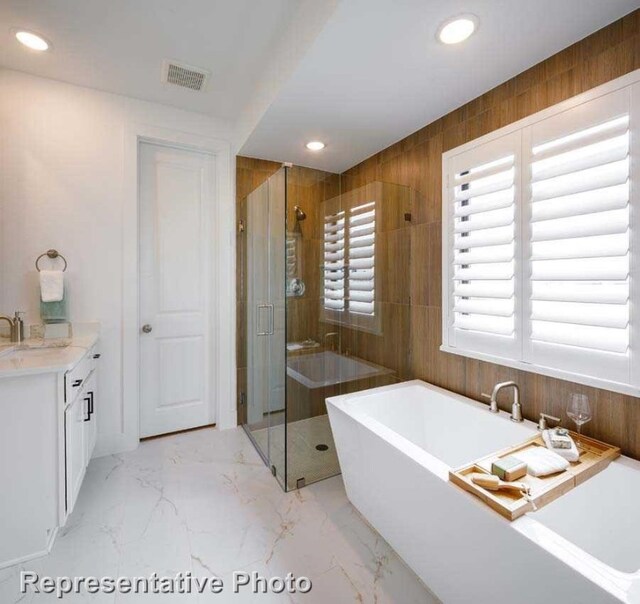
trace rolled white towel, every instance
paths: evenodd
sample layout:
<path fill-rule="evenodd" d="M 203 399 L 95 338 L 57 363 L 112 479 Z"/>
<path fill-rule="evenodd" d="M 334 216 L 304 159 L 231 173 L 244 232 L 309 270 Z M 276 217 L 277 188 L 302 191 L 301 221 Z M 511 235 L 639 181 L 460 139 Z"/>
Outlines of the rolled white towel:
<path fill-rule="evenodd" d="M 535 446 L 513 454 L 514 457 L 527 464 L 527 469 L 528 473 L 535 477 L 544 476 L 564 471 L 569 467 L 569 462 L 558 454 L 541 446 Z"/>
<path fill-rule="evenodd" d="M 55 270 L 40 270 L 39 275 L 42 302 L 58 302 L 63 300 L 64 296 L 64 275 L 63 271 Z"/>
<path fill-rule="evenodd" d="M 570 449 L 563 449 L 552 447 L 550 435 L 548 430 L 544 430 L 542 433 L 543 440 L 547 448 L 553 452 L 561 456 L 565 459 L 570 462 L 578 461 L 579 457 L 579 452 L 575 443 L 572 438 L 571 441 L 572 445 Z"/>

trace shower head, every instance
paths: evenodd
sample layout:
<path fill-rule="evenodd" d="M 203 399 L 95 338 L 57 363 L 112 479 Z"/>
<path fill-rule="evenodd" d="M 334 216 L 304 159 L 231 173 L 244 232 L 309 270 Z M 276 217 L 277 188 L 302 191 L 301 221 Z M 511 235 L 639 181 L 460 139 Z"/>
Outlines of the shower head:
<path fill-rule="evenodd" d="M 295 206 L 294 206 L 296 221 L 301 221 L 305 220 L 307 216 L 305 212 L 297 205 Z"/>

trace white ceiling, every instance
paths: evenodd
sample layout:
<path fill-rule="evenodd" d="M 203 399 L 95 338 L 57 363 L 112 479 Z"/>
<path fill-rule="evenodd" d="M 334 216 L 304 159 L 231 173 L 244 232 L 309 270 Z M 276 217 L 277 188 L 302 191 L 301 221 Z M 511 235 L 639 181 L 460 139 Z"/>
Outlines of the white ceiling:
<path fill-rule="evenodd" d="M 297 0 L 0 0 L 0 65 L 45 77 L 209 114 L 219 118 L 235 120 L 249 102 L 272 49 L 289 24 L 298 4 Z M 205 93 L 198 93 L 160 82 L 163 59 L 172 59 L 204 68 L 213 73 Z M 54 44 L 51 52 L 39 54 L 28 51 L 18 44 L 10 30 L 15 27 L 34 30 L 47 37 Z"/>
<path fill-rule="evenodd" d="M 200 112 L 236 122 L 243 155 L 296 163 L 339 173 L 541 60 L 640 6 L 639 0 L 21 0 L 0 0 L 0 66 L 111 92 Z M 213 72 L 205 93 L 198 93 L 160 82 L 162 60 L 171 59 L 201 67 Z M 448 47 L 436 42 L 435 32 L 443 20 L 464 12 L 474 12 L 481 21 L 476 35 L 458 47 Z M 54 44 L 51 52 L 36 54 L 18 45 L 11 30 L 18 27 L 40 32 Z M 317 138 L 328 143 L 324 152 L 313 154 L 304 148 L 305 141 Z"/>
<path fill-rule="evenodd" d="M 343 0 L 242 148 L 241 154 L 314 167 L 336 172 L 343 171 L 511 77 L 640 6 L 639 0 Z M 459 46 L 445 46 L 436 41 L 435 32 L 444 19 L 470 11 L 479 17 L 479 28 L 474 36 Z M 304 143 L 315 138 L 328 144 L 324 151 L 314 154 L 304 149 Z"/>

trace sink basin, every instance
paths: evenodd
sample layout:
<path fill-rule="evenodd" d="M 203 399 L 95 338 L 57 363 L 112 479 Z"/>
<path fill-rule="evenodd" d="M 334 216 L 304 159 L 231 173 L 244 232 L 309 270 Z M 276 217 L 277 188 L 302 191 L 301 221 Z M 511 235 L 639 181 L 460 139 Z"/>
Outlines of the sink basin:
<path fill-rule="evenodd" d="M 14 347 L 0 352 L 0 359 L 7 360 L 14 360 L 40 358 L 46 358 L 55 355 L 56 352 L 69 347 L 70 341 L 61 343 L 38 345 L 17 345 L 20 347 Z"/>
<path fill-rule="evenodd" d="M 13 351 L 9 356 L 12 357 L 23 357 L 21 356 L 36 357 L 47 356 L 59 349 L 61 347 L 50 347 L 44 348 L 32 348 L 18 349 Z"/>
<path fill-rule="evenodd" d="M 42 348 L 40 349 L 23 349 L 15 350 L 0 357 L 4 361 L 21 363 L 22 361 L 27 362 L 34 359 L 46 359 L 50 357 L 52 360 L 56 357 L 55 353 L 56 349 L 50 348 L 46 349 Z"/>
<path fill-rule="evenodd" d="M 25 343 L 16 346 L 15 351 L 28 351 L 49 350 L 53 350 L 57 349 L 66 348 L 71 345 L 71 341 L 58 341 L 44 344 Z"/>

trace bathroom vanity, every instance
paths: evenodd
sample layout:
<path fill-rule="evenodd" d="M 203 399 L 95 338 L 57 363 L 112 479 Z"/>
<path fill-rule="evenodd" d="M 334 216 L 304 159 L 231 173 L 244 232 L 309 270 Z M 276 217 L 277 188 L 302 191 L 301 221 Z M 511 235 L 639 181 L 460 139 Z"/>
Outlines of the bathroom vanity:
<path fill-rule="evenodd" d="M 51 548 L 58 530 L 64 525 L 75 504 L 97 437 L 96 413 L 99 404 L 98 381 L 99 350 L 97 328 L 81 330 L 65 347 L 37 347 L 3 346 L 0 355 L 0 482 L 2 489 L 0 500 L 0 516 L 3 520 L 0 532 L 0 568 L 47 554 Z"/>

